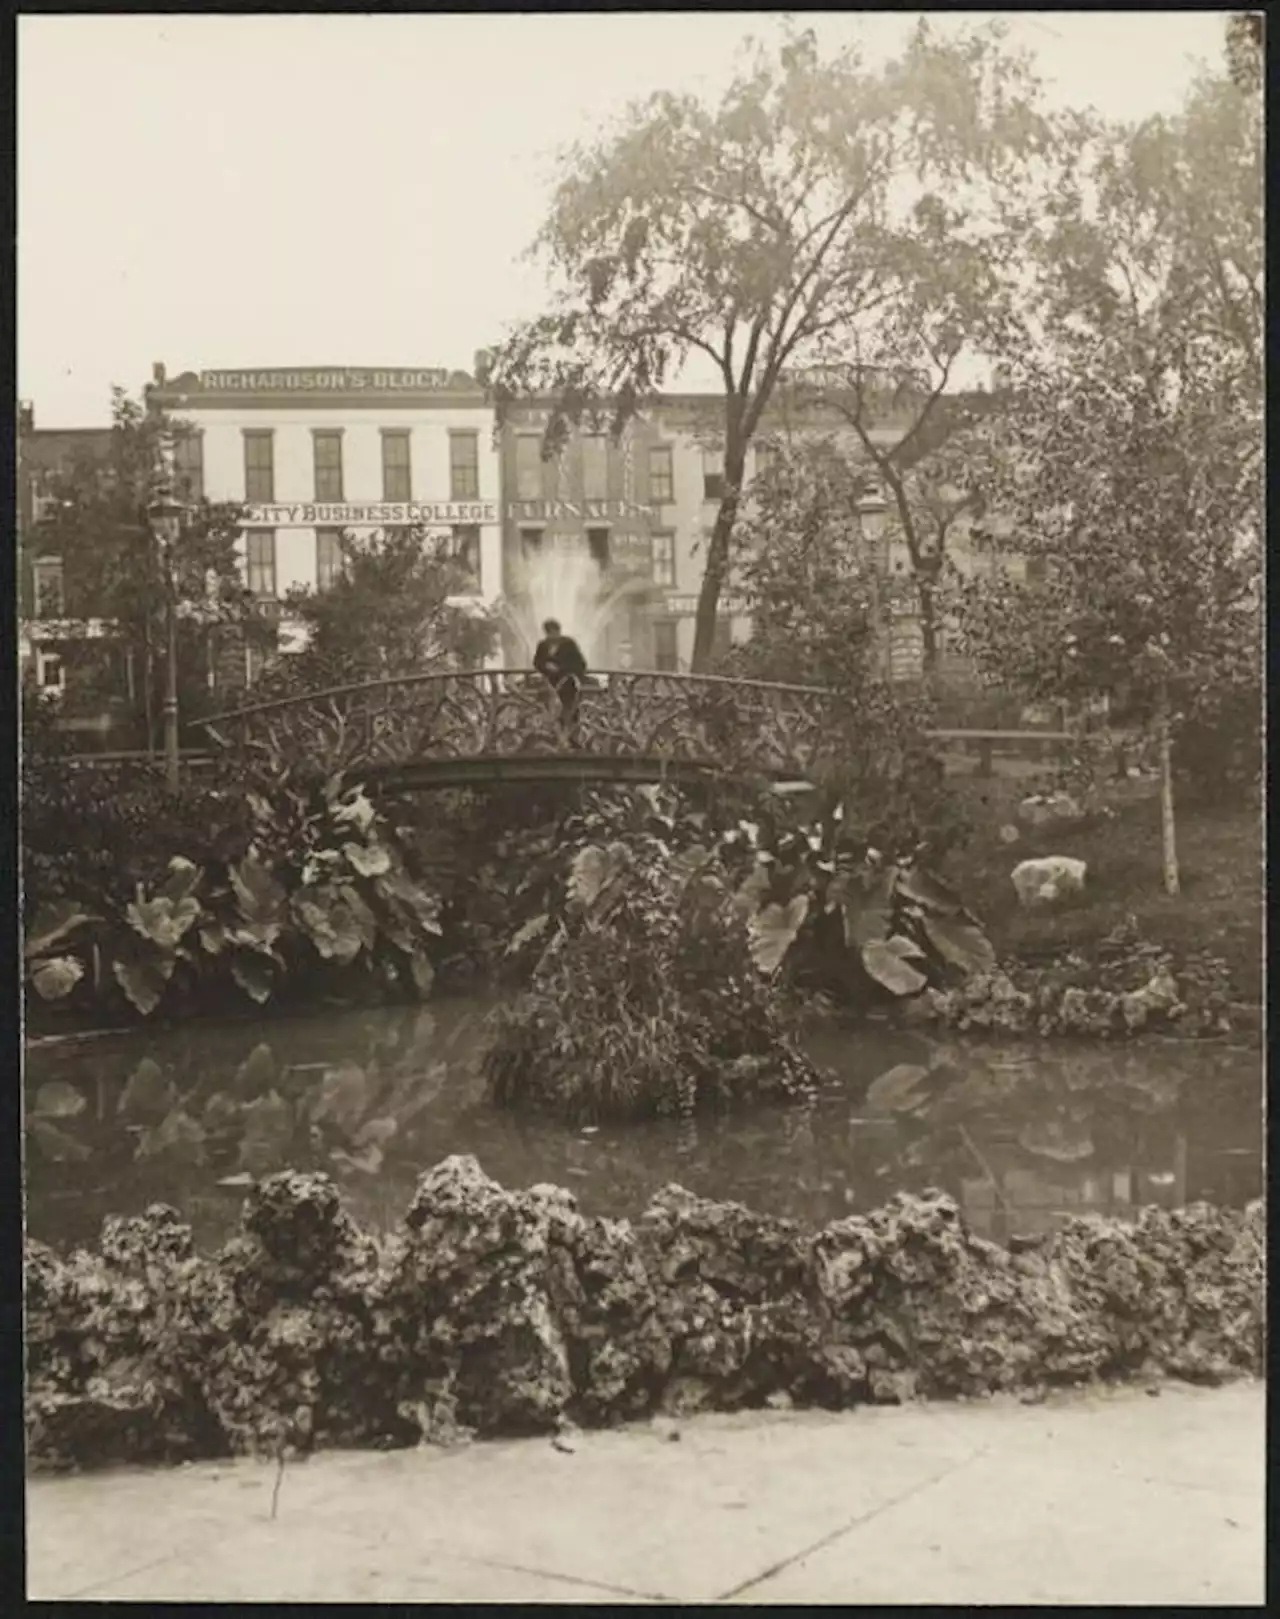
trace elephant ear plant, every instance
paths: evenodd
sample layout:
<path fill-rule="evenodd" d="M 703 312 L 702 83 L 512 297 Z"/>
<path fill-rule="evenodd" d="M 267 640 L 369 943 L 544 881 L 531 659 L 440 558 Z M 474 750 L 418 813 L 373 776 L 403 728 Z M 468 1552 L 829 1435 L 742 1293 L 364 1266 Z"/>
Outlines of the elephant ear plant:
<path fill-rule="evenodd" d="M 786 832 L 744 820 L 721 841 L 726 858 L 742 876 L 734 901 L 748 924 L 754 959 L 762 970 L 773 973 L 816 953 L 828 957 L 835 942 L 847 988 L 870 982 L 895 997 L 908 997 L 993 968 L 996 953 L 977 919 L 964 906 L 957 892 L 923 864 L 920 851 L 907 851 L 894 860 L 859 841 L 842 837 L 842 813 L 838 805 L 826 819 Z"/>
<path fill-rule="evenodd" d="M 218 991 L 264 1004 L 293 981 L 321 971 L 358 970 L 417 998 L 430 992 L 433 974 L 430 950 L 440 930 L 437 898 L 409 871 L 398 834 L 360 791 L 334 779 L 312 793 L 279 788 L 271 799 L 248 793 L 253 825 L 248 846 L 237 858 L 207 859 L 202 865 L 175 854 L 160 884 L 137 883 L 132 897 L 100 906 L 96 913 L 68 898 L 40 907 L 28 930 L 25 951 L 29 984 L 43 1001 L 110 996 L 113 985 L 137 1013 L 147 1017 L 172 1000 L 203 1001 Z"/>

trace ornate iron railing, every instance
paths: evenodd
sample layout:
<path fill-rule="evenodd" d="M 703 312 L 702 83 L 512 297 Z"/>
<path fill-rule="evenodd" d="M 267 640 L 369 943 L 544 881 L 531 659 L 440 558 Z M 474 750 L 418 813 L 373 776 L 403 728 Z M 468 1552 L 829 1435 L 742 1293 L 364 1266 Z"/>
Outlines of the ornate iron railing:
<path fill-rule="evenodd" d="M 736 774 L 808 774 L 821 756 L 834 700 L 823 688 L 709 676 L 645 671 L 600 671 L 587 678 L 571 727 L 554 692 L 543 678 L 525 669 L 433 672 L 326 689 L 252 705 L 195 722 L 219 745 L 254 756 L 268 768 L 301 760 L 327 771 L 388 768 L 434 759 L 576 753 L 681 760 Z"/>

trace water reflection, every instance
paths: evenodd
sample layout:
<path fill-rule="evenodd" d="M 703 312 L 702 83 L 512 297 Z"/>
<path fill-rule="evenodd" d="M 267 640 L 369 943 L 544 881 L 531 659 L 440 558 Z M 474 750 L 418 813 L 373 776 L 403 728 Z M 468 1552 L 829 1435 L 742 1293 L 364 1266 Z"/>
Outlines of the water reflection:
<path fill-rule="evenodd" d="M 295 1021 L 248 1022 L 35 1046 L 26 1063 L 27 1222 L 30 1234 L 61 1245 L 95 1239 L 104 1214 L 136 1211 L 157 1198 L 181 1207 L 204 1243 L 218 1242 L 236 1225 L 245 1186 L 280 1166 L 325 1168 L 337 1177 L 359 1219 L 382 1230 L 399 1221 L 419 1171 L 453 1151 L 474 1152 L 487 1171 L 512 1188 L 549 1180 L 572 1187 L 587 1211 L 633 1215 L 667 1182 L 815 1223 L 874 1206 L 895 1190 L 942 1186 L 961 1201 L 974 1228 L 997 1240 L 1048 1229 L 1066 1213 L 1090 1210 L 1122 1216 L 1145 1204 L 1172 1206 L 1202 1197 L 1235 1206 L 1262 1194 L 1260 1053 L 1239 1047 L 1162 1043 L 1133 1047 L 1015 1046 L 937 1041 L 896 1031 L 825 1032 L 810 1045 L 828 1079 L 812 1109 L 756 1112 L 737 1119 L 578 1132 L 498 1114 L 484 1105 L 479 1063 L 486 1008 L 452 1001 L 428 1010 L 353 1012 Z"/>

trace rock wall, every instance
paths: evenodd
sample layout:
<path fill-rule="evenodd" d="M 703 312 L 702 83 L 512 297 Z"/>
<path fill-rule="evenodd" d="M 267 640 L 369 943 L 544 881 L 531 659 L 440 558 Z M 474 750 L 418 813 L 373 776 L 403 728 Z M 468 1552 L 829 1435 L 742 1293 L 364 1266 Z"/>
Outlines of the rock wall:
<path fill-rule="evenodd" d="M 549 1431 L 566 1422 L 600 1425 L 653 1413 L 740 1409 L 779 1399 L 834 1408 L 1157 1374 L 1209 1382 L 1263 1370 L 1264 1210 L 1145 1210 L 1133 1226 L 1096 1217 L 1073 1219 L 1055 1236 L 1005 1249 L 972 1235 L 951 1198 L 900 1196 L 871 1215 L 840 1220 L 817 1232 L 667 1187 L 636 1223 L 581 1216 L 570 1193 L 547 1185 L 512 1194 L 488 1178 L 472 1157 L 451 1157 L 422 1176 L 400 1232 L 378 1241 L 357 1229 L 327 1176 L 282 1172 L 262 1181 L 246 1200 L 242 1232 L 217 1253 L 201 1254 L 171 1208 L 105 1221 L 98 1251 L 61 1258 L 39 1242 L 26 1245 L 27 1439 L 31 1466 L 65 1467 L 259 1453 L 292 1456 L 318 1446 L 394 1446 L 466 1435 Z"/>

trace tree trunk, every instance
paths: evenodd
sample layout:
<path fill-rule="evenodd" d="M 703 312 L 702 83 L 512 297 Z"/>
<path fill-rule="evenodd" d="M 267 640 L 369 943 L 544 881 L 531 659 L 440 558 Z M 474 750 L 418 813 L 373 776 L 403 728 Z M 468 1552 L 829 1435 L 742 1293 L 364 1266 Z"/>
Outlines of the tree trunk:
<path fill-rule="evenodd" d="M 693 673 L 704 671 L 713 656 L 721 590 L 728 565 L 731 542 L 745 471 L 745 446 L 737 451 L 733 463 L 726 457 L 724 490 L 707 550 L 706 563 L 697 605 L 692 666 Z"/>
<path fill-rule="evenodd" d="M 932 684 L 937 670 L 939 645 L 935 593 L 935 579 L 921 570 L 916 572 L 916 581 L 920 620 L 922 670 L 926 683 Z"/>
<path fill-rule="evenodd" d="M 1160 777 L 1162 866 L 1165 892 L 1173 898 L 1180 893 L 1180 885 L 1176 843 L 1176 829 L 1168 687 L 1162 683 L 1157 700 L 1157 729 Z"/>

